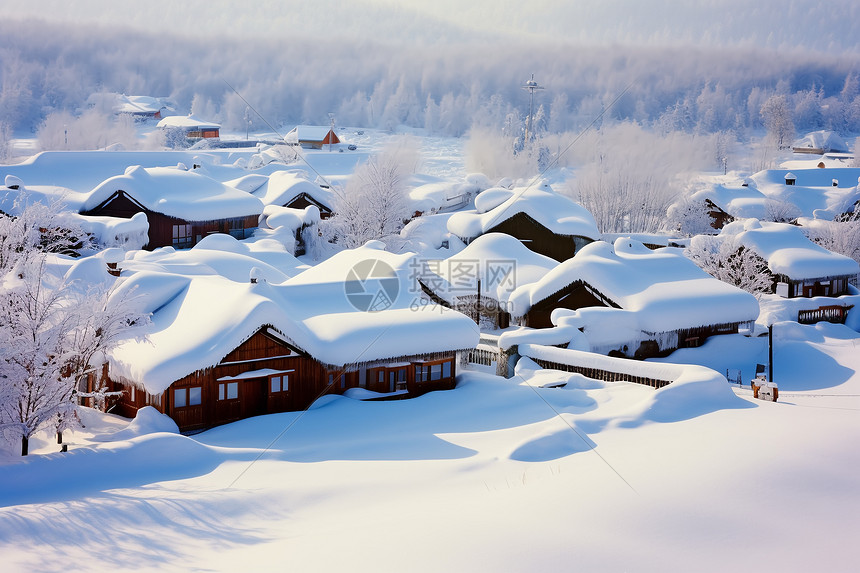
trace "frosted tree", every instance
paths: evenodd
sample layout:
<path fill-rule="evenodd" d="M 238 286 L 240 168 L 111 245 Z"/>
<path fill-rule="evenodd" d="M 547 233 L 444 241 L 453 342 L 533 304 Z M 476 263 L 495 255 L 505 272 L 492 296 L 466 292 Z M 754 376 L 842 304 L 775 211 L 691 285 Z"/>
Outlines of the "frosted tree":
<path fill-rule="evenodd" d="M 772 287 L 772 276 L 765 260 L 749 249 L 738 243 L 734 235 L 723 235 L 715 236 L 699 235 L 692 239 L 690 245 L 685 251 L 685 255 L 709 274 L 722 281 L 757 295 L 770 292 Z"/>
<path fill-rule="evenodd" d="M 28 455 L 30 438 L 40 430 L 51 427 L 59 432 L 76 423 L 75 409 L 80 388 L 78 383 L 102 363 L 98 359 L 121 338 L 131 326 L 146 320 L 145 316 L 136 311 L 127 294 L 114 295 L 114 281 L 95 281 L 85 284 L 81 281 L 66 278 L 51 267 L 48 252 L 66 248 L 70 237 L 84 235 L 61 217 L 57 207 L 27 202 L 18 217 L 0 216 L 0 358 L 0 427 L 7 438 L 20 439 L 22 455 Z M 104 394 L 104 389 L 97 386 L 87 389 L 94 398 Z M 47 232 L 62 224 L 62 232 Z"/>
<path fill-rule="evenodd" d="M 764 204 L 765 213 L 764 220 L 782 223 L 789 223 L 796 220 L 802 213 L 798 207 L 791 202 L 773 199 L 767 199 Z"/>
<path fill-rule="evenodd" d="M 320 225 L 324 235 L 328 234 L 339 244 L 348 248 L 356 248 L 370 240 L 379 239 L 384 240 L 397 234 L 411 215 L 406 193 L 408 177 L 416 170 L 417 152 L 411 141 L 403 139 L 357 168 L 342 191 L 336 197 L 333 207 L 334 215 Z"/>
<path fill-rule="evenodd" d="M 705 200 L 692 199 L 688 197 L 684 197 L 672 205 L 667 212 L 667 229 L 689 237 L 702 234 L 707 234 L 715 232 L 709 212 L 710 207 Z"/>
<path fill-rule="evenodd" d="M 856 261 L 860 262 L 860 214 L 854 213 L 835 221 L 813 220 L 813 227 L 804 227 L 804 231 L 811 240 L 830 251 L 850 257 Z"/>
<path fill-rule="evenodd" d="M 795 131 L 791 110 L 788 99 L 785 95 L 779 94 L 769 97 L 763 104 L 760 111 L 769 138 L 774 142 L 778 149 L 783 149 L 789 146 L 794 135 Z"/>
<path fill-rule="evenodd" d="M 0 164 L 7 164 L 11 158 L 12 152 L 12 131 L 8 123 L 0 122 Z"/>

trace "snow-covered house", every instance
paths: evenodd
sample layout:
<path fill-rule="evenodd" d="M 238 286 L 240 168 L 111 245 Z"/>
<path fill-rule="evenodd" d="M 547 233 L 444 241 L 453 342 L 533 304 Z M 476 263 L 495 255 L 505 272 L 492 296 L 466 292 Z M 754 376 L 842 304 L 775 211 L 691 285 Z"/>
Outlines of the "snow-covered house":
<path fill-rule="evenodd" d="M 220 125 L 200 119 L 190 114 L 186 116 L 181 116 L 177 115 L 164 117 L 158 122 L 157 127 L 168 132 L 172 131 L 181 132 L 187 140 L 216 139 L 220 137 Z"/>
<path fill-rule="evenodd" d="M 318 208 L 321 219 L 327 219 L 332 213 L 332 206 L 334 202 L 334 192 L 329 188 L 322 187 L 309 179 L 306 172 L 302 170 L 280 170 L 272 173 L 264 179 L 253 189 L 248 192 L 259 199 L 265 205 L 272 205 L 297 209 L 304 209 L 310 206 Z"/>
<path fill-rule="evenodd" d="M 475 210 L 454 213 L 448 220 L 448 230 L 467 243 L 484 234 L 494 232 L 504 233 L 515 237 L 531 250 L 559 261 L 567 260 L 585 245 L 601 237 L 593 217 L 585 208 L 570 199 L 555 192 L 547 185 L 509 189 L 502 187 L 492 188 L 482 192 L 475 199 Z"/>
<path fill-rule="evenodd" d="M 152 324 L 144 328 L 147 340 L 128 339 L 110 354 L 110 377 L 115 388 L 125 392 L 117 407 L 120 414 L 131 415 L 139 408 L 149 404 L 173 418 L 183 431 L 204 428 L 259 414 L 304 409 L 322 395 L 358 387 L 377 392 L 398 392 L 416 395 L 433 390 L 454 388 L 458 352 L 476 347 L 479 336 L 477 327 L 468 317 L 446 308 L 425 312 L 415 311 L 415 297 L 421 295 L 406 275 L 412 255 L 395 255 L 384 251 L 381 244 L 370 244 L 359 249 L 345 251 L 281 283 L 268 282 L 264 274 L 252 271 L 242 283 L 219 275 L 192 276 L 143 270 L 129 277 L 122 286 L 148 293 Z"/>
<path fill-rule="evenodd" d="M 723 234 L 735 234 L 737 243 L 750 250 L 766 261 L 773 280 L 773 292 L 786 298 L 823 296 L 832 297 L 848 294 L 850 282 L 855 281 L 860 270 L 858 263 L 849 257 L 829 251 L 809 240 L 799 227 L 790 224 L 762 222 L 751 219 L 730 224 L 723 230 Z"/>
<path fill-rule="evenodd" d="M 149 225 L 148 249 L 164 246 L 179 248 L 190 248 L 209 233 L 226 233 L 238 238 L 249 236 L 257 226 L 264 205 L 256 197 L 214 180 L 200 173 L 179 168 L 132 166 L 122 175 L 109 178 L 92 190 L 82 206 L 81 215 L 129 218 L 140 212 L 146 214 Z"/>
<path fill-rule="evenodd" d="M 807 134 L 793 143 L 792 150 L 795 153 L 822 155 L 826 153 L 849 153 L 848 147 L 844 140 L 835 132 L 827 130 L 819 130 Z"/>
<path fill-rule="evenodd" d="M 553 314 L 556 309 L 581 310 L 582 319 L 588 319 L 588 326 L 582 329 L 595 351 L 634 357 L 645 357 L 668 353 L 678 348 L 697 346 L 711 335 L 737 332 L 752 325 L 759 313 L 758 303 L 753 295 L 713 278 L 684 256 L 680 249 L 666 248 L 654 251 L 631 239 L 619 238 L 612 244 L 601 241 L 588 244 L 572 258 L 560 264 L 535 283 L 519 287 L 508 299 L 512 316 L 523 325 L 538 328 L 553 327 Z"/>
<path fill-rule="evenodd" d="M 292 145 L 298 145 L 304 148 L 315 149 L 321 149 L 325 145 L 336 144 L 340 143 L 340 140 L 332 127 L 326 126 L 321 126 L 299 125 L 290 130 L 284 137 L 285 143 Z"/>
<path fill-rule="evenodd" d="M 504 328 L 510 326 L 510 314 L 508 310 L 508 297 L 518 286 L 536 282 L 559 263 L 555 260 L 531 251 L 515 238 L 501 233 L 489 233 L 479 237 L 458 253 L 446 259 L 425 261 L 426 267 L 419 280 L 422 288 L 434 301 L 469 315 L 478 324 L 487 329 Z"/>

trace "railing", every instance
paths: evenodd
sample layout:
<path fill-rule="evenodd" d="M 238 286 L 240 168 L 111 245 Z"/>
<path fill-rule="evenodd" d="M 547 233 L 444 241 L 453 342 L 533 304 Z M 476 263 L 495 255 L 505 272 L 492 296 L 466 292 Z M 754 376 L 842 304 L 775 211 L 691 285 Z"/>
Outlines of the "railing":
<path fill-rule="evenodd" d="M 628 381 L 656 388 L 661 388 L 670 384 L 681 375 L 681 367 L 677 365 L 637 361 L 623 358 L 618 358 L 574 350 L 531 344 L 521 344 L 518 349 L 519 355 L 528 357 L 543 368 L 579 373 L 586 377 L 607 382 Z"/>
<path fill-rule="evenodd" d="M 843 306 L 841 305 L 830 305 L 811 310 L 802 310 L 798 311 L 798 323 L 803 324 L 812 324 L 823 321 L 834 323 L 844 324 L 848 312 L 854 305 Z"/>

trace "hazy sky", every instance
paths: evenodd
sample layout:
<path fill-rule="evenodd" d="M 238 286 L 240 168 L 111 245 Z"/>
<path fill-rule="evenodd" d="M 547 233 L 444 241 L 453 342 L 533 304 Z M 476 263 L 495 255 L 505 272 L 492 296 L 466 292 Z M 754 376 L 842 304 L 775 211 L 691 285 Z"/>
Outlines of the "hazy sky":
<path fill-rule="evenodd" d="M 377 41 L 400 43 L 523 41 L 528 42 L 562 42 L 596 44 L 630 44 L 719 46 L 754 45 L 783 50 L 795 48 L 835 53 L 860 50 L 860 35 L 856 27 L 860 19 L 860 3 L 855 0 L 830 0 L 826 2 L 807 0 L 615 0 L 261 0 L 241 3 L 230 0 L 152 0 L 136 2 L 109 0 L 0 0 L 2 18 L 37 17 L 79 26 L 90 24 L 133 27 L 145 30 L 204 36 L 329 37 L 352 41 Z"/>

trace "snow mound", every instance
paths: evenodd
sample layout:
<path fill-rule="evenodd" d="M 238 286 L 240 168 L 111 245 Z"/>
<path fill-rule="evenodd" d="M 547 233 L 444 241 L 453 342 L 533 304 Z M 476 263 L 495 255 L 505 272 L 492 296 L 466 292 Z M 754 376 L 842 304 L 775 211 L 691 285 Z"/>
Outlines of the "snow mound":
<path fill-rule="evenodd" d="M 99 435 L 92 437 L 93 441 L 101 442 L 127 440 L 148 434 L 163 433 L 179 434 L 179 428 L 172 418 L 159 412 L 153 406 L 146 406 L 138 410 L 136 417 L 129 424 L 127 428 L 113 433 Z"/>

